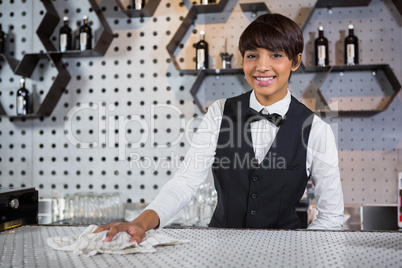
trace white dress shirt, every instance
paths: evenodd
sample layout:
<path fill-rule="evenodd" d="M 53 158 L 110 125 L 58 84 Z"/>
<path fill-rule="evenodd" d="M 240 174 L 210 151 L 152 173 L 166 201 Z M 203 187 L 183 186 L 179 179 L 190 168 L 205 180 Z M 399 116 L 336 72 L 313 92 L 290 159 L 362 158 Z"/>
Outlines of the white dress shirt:
<path fill-rule="evenodd" d="M 225 99 L 214 102 L 209 108 L 207 112 L 193 137 L 190 148 L 186 155 L 184 162 L 171 180 L 164 185 L 159 193 L 146 209 L 154 210 L 159 216 L 161 228 L 182 209 L 187 206 L 207 176 L 210 168 L 214 161 L 215 152 L 225 103 Z M 343 224 L 344 212 L 343 196 L 338 163 L 338 153 L 334 135 L 329 125 L 314 115 L 307 146 L 306 168 L 307 176 L 311 176 L 315 189 L 316 207 L 318 211 L 317 218 L 307 227 L 311 229 L 317 229 L 340 230 Z M 260 163 L 269 150 L 279 129 L 267 120 L 260 120 L 251 124 L 253 146 L 256 157 Z M 291 100 L 289 90 L 285 98 L 269 106 L 263 106 L 257 100 L 254 93 L 250 94 L 250 107 L 258 111 L 263 110 L 267 113 L 276 113 L 283 116 L 287 113 Z"/>

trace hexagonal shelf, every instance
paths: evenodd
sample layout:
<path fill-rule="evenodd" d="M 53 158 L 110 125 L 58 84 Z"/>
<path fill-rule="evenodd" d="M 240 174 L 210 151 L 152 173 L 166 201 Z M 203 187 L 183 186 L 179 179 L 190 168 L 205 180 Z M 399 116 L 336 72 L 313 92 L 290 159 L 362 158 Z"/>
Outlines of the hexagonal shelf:
<path fill-rule="evenodd" d="M 37 34 L 45 48 L 48 54 L 62 54 L 63 57 L 82 57 L 103 56 L 106 52 L 112 41 L 114 37 L 111 29 L 101 11 L 96 1 L 97 0 L 88 0 L 91 6 L 91 8 L 95 13 L 103 29 L 98 38 L 92 50 L 83 51 L 77 50 L 72 50 L 66 51 L 62 53 L 55 48 L 53 44 L 50 40 L 51 36 L 56 28 L 60 19 L 53 5 L 50 0 L 42 0 L 47 12 L 45 16 L 37 30 Z M 53 25 L 50 28 L 49 25 Z"/>
<path fill-rule="evenodd" d="M 174 55 L 175 52 L 181 41 L 197 17 L 198 14 L 210 13 L 214 13 L 221 12 L 225 6 L 228 0 L 220 0 L 218 4 L 198 5 L 193 5 L 186 16 L 171 40 L 166 47 L 170 56 L 171 60 L 175 66 L 177 70 L 181 69 Z"/>
<path fill-rule="evenodd" d="M 355 113 L 363 113 L 367 114 L 376 113 L 386 110 L 390 105 L 401 89 L 401 85 L 391 68 L 388 64 L 380 64 L 376 65 L 341 66 L 331 66 L 319 86 L 318 93 L 322 101 L 328 108 L 316 110 L 319 113 L 334 113 L 340 115 L 352 115 Z M 379 83 L 385 78 L 389 83 L 392 89 L 384 90 L 382 91 L 389 91 L 388 94 L 384 94 L 383 96 L 353 96 L 331 97 L 327 96 L 327 92 L 321 89 L 331 73 L 338 73 L 343 76 L 345 72 L 367 72 L 374 76 L 376 76 Z"/>
<path fill-rule="evenodd" d="M 349 115 L 357 113 L 377 113 L 387 109 L 401 89 L 401 85 L 391 68 L 388 64 L 376 64 L 370 65 L 360 64 L 352 66 L 340 65 L 335 65 L 323 67 L 309 66 L 305 66 L 302 61 L 301 67 L 303 71 L 308 73 L 315 72 L 326 72 L 326 73 L 318 89 L 318 93 L 323 103 L 329 108 L 317 110 L 318 113 L 335 113 L 339 115 Z M 389 95 L 376 97 L 372 96 L 366 98 L 360 97 L 340 97 L 329 100 L 321 89 L 322 86 L 331 73 L 358 72 L 370 72 L 375 73 L 378 71 L 383 72 L 385 77 L 389 82 L 392 88 L 392 91 Z M 302 31 L 304 31 L 316 8 L 328 8 L 343 7 L 368 6 L 372 0 L 318 0 L 302 27 Z M 356 101 L 352 104 L 353 100 L 359 99 L 359 102 L 362 103 L 366 100 L 375 98 L 381 100 L 372 102 L 374 106 L 366 105 L 356 106 L 358 105 Z M 332 103 L 333 99 L 342 104 L 338 107 L 335 107 Z M 394 3 L 399 10 L 396 2 L 401 0 L 395 0 Z"/>
<path fill-rule="evenodd" d="M 69 51 L 62 53 L 57 51 L 50 39 L 60 19 L 53 5 L 50 0 L 42 0 L 46 12 L 36 32 L 42 43 L 47 51 L 46 53 L 25 53 L 21 61 L 16 60 L 4 54 L 0 54 L 0 59 L 5 60 L 15 74 L 27 77 L 31 76 L 40 59 L 48 58 L 58 71 L 58 75 L 56 76 L 52 85 L 44 99 L 35 113 L 22 116 L 8 116 L 12 119 L 17 119 L 36 118 L 45 116 L 49 116 L 52 112 L 69 82 L 71 77 L 62 61 L 62 57 L 91 56 L 103 56 L 106 52 L 113 39 L 113 34 L 98 6 L 95 0 L 89 0 L 92 9 L 96 14 L 101 23 L 103 29 L 98 40 L 95 45 L 93 50 L 89 51 Z M 7 115 L 0 102 L 0 115 Z"/>
<path fill-rule="evenodd" d="M 221 69 L 193 70 L 181 70 L 179 65 L 176 60 L 174 56 L 174 52 L 177 48 L 180 42 L 188 30 L 195 19 L 197 14 L 202 13 L 214 13 L 222 11 L 227 1 L 221 0 L 218 4 L 212 5 L 196 5 L 191 8 L 187 16 L 171 41 L 167 47 L 172 61 L 177 69 L 183 74 L 197 75 L 196 79 L 194 83 L 191 88 L 190 92 L 196 104 L 200 111 L 206 114 L 206 110 L 203 103 L 198 99 L 197 94 L 202 83 L 205 78 L 212 75 L 218 76 L 223 75 L 233 75 L 244 74 L 243 69 L 239 68 L 233 69 Z M 256 13 L 260 11 L 270 13 L 269 9 L 264 2 L 258 2 L 254 3 L 247 3 L 239 4 L 243 12 L 251 12 Z"/>

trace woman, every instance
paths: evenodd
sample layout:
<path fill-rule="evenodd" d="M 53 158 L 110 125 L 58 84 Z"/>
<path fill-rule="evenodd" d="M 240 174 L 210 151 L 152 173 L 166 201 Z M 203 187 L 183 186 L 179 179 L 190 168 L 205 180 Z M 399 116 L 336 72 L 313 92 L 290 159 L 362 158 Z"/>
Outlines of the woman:
<path fill-rule="evenodd" d="M 291 75 L 301 64 L 303 48 L 303 36 L 299 27 L 291 20 L 279 14 L 266 14 L 260 16 L 245 29 L 239 40 L 239 49 L 243 58 L 243 68 L 246 79 L 253 90 L 236 97 L 217 101 L 210 106 L 194 138 L 186 157 L 191 166 L 181 168 L 140 215 L 131 222 L 112 223 L 98 228 L 96 232 L 109 230 L 105 241 L 110 241 L 118 232 L 125 231 L 132 236 L 131 241 L 141 242 L 147 230 L 161 228 L 176 214 L 188 204 L 206 177 L 210 166 L 213 172 L 215 185 L 218 194 L 218 203 L 209 226 L 229 228 L 272 228 L 287 229 L 300 228 L 300 223 L 295 211 L 295 206 L 303 195 L 307 182 L 311 178 L 315 186 L 318 214 L 317 219 L 308 226 L 309 229 L 324 229 L 339 230 L 343 223 L 343 197 L 339 173 L 337 149 L 333 133 L 329 126 L 293 97 L 287 89 Z"/>

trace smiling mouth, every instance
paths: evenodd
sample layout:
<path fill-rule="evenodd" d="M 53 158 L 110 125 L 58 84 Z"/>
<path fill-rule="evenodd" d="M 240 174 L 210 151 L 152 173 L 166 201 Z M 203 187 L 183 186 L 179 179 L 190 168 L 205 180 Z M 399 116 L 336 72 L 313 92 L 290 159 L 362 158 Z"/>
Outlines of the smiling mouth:
<path fill-rule="evenodd" d="M 258 81 L 262 81 L 262 82 L 271 80 L 275 78 L 276 77 L 272 76 L 270 77 L 256 77 L 254 78 Z"/>

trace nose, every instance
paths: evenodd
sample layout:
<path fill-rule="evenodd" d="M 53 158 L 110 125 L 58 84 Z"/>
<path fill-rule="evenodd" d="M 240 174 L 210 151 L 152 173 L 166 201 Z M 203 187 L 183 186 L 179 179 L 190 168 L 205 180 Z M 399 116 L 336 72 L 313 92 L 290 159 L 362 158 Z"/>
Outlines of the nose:
<path fill-rule="evenodd" d="M 256 66 L 256 70 L 261 72 L 268 71 L 272 68 L 271 67 L 270 61 L 268 57 L 260 57 L 257 62 Z"/>

